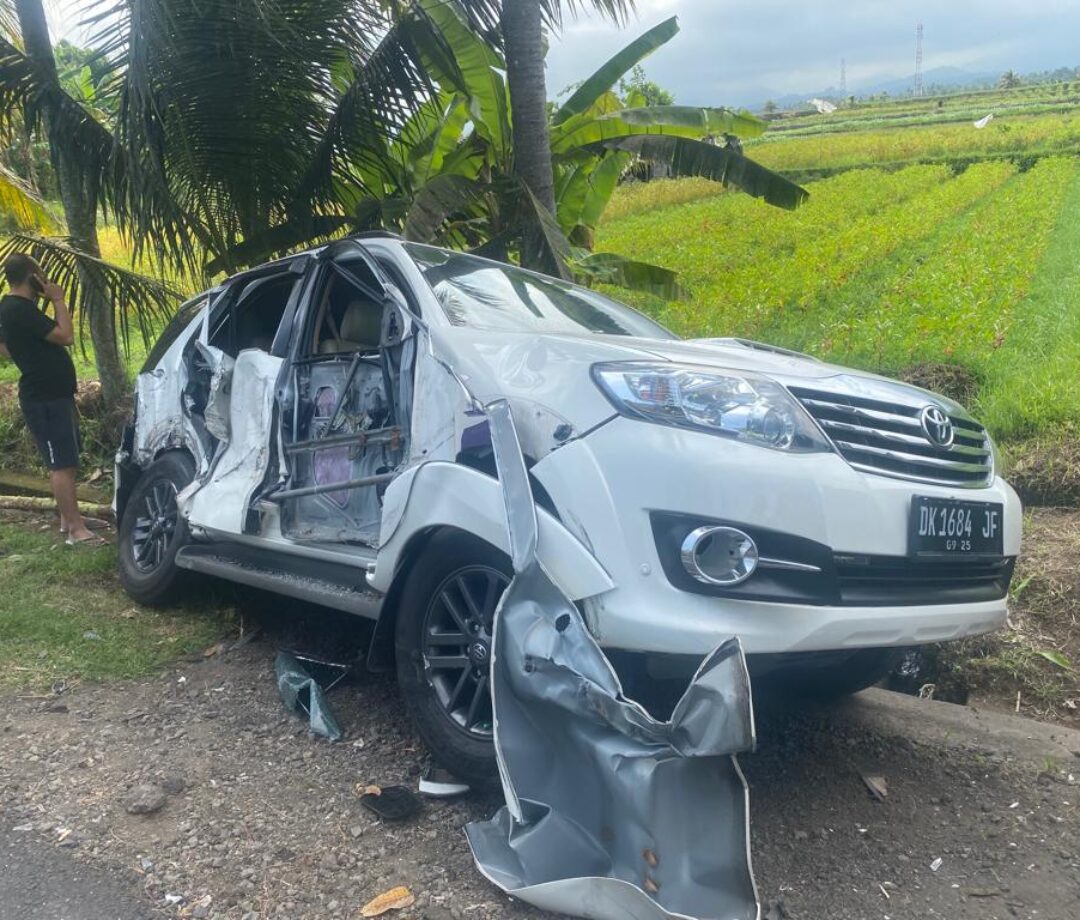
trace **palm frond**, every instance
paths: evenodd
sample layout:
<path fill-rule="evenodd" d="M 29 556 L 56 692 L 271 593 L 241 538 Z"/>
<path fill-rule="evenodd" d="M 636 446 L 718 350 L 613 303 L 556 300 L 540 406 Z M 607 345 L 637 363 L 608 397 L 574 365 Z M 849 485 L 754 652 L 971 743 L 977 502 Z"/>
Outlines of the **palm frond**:
<path fill-rule="evenodd" d="M 20 229 L 51 233 L 56 231 L 57 223 L 52 213 L 38 195 L 16 175 L 0 164 L 0 213 L 11 217 Z"/>
<path fill-rule="evenodd" d="M 137 330 L 143 342 L 149 345 L 180 302 L 181 295 L 165 282 L 91 256 L 72 247 L 67 239 L 15 233 L 0 241 L 0 261 L 12 252 L 26 252 L 37 260 L 45 274 L 63 288 L 81 331 L 85 330 L 90 311 L 104 305 L 114 311 L 115 324 L 125 348 L 129 347 L 133 328 Z"/>

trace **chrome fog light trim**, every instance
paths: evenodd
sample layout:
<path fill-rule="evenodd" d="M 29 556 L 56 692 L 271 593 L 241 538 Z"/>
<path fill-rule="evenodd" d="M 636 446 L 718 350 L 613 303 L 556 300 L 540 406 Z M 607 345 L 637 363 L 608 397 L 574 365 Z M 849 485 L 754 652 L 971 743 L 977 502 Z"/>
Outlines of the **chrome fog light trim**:
<path fill-rule="evenodd" d="M 759 557 L 755 542 L 748 534 L 736 528 L 725 526 L 704 526 L 691 531 L 684 539 L 680 552 L 682 563 L 686 571 L 695 579 L 707 584 L 725 586 L 737 585 L 748 579 L 757 569 Z"/>

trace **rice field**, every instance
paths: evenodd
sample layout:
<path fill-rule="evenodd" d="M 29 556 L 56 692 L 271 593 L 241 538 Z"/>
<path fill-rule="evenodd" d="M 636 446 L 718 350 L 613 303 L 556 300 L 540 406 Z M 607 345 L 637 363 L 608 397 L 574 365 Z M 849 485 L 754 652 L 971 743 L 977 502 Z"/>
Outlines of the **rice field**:
<path fill-rule="evenodd" d="M 702 187 L 697 181 L 671 180 L 622 189 L 600 231 L 597 248 L 672 267 L 691 293 L 688 301 L 663 303 L 644 295 L 623 295 L 684 336 L 745 336 L 799 349 L 827 360 L 891 374 L 925 363 L 956 364 L 975 379 L 972 408 L 1000 439 L 1017 439 L 1080 425 L 1080 159 L 1050 155 L 1028 164 L 996 159 L 959 168 L 953 165 L 916 165 L 892 171 L 864 167 L 808 184 L 810 203 L 794 213 L 775 210 L 738 193 L 691 195 Z M 868 149 L 866 136 L 842 135 L 775 141 L 769 151 L 817 143 L 825 152 L 835 140 L 851 138 Z M 905 150 L 929 149 L 940 129 L 898 129 Z"/>

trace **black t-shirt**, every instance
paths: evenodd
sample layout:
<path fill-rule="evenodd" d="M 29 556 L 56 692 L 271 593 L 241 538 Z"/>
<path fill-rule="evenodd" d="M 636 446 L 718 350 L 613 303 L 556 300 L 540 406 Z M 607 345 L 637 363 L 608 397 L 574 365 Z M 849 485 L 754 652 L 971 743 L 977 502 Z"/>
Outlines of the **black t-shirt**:
<path fill-rule="evenodd" d="M 65 347 L 46 341 L 46 337 L 56 326 L 56 322 L 38 309 L 34 302 L 20 296 L 9 294 L 0 299 L 0 337 L 21 373 L 19 396 L 29 400 L 52 400 L 72 396 L 76 391 L 76 373 L 71 357 Z"/>

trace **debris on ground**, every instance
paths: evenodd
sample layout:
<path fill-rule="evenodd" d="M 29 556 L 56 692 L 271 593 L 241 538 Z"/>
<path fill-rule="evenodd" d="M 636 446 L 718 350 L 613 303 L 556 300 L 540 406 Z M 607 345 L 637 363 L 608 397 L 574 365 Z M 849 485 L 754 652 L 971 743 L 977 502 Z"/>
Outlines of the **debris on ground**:
<path fill-rule="evenodd" d="M 420 794 L 430 798 L 452 798 L 467 794 L 470 790 L 470 786 L 447 771 L 437 767 L 430 767 L 421 777 L 418 787 Z"/>
<path fill-rule="evenodd" d="M 421 800 L 409 789 L 402 785 L 384 787 L 370 786 L 360 797 L 360 803 L 378 817 L 385 821 L 394 822 L 404 821 L 418 814 L 422 808 Z"/>
<path fill-rule="evenodd" d="M 863 782 L 872 798 L 882 803 L 886 799 L 888 794 L 887 781 L 885 777 L 880 775 L 876 775 L 860 774 Z"/>
<path fill-rule="evenodd" d="M 302 662 L 300 656 L 282 650 L 277 656 L 275 664 L 278 691 L 286 706 L 294 712 L 308 717 L 310 730 L 314 733 L 337 742 L 344 736 L 341 728 L 326 700 L 325 694 L 344 677 L 349 667 L 328 662 L 316 662 L 311 658 Z M 334 667 L 342 669 L 338 677 L 324 688 L 305 665 L 320 664 L 326 667 Z"/>
<path fill-rule="evenodd" d="M 361 916 L 365 918 L 374 918 L 390 911 L 403 909 L 413 905 L 417 900 L 407 887 L 399 886 L 380 894 L 361 908 Z"/>

